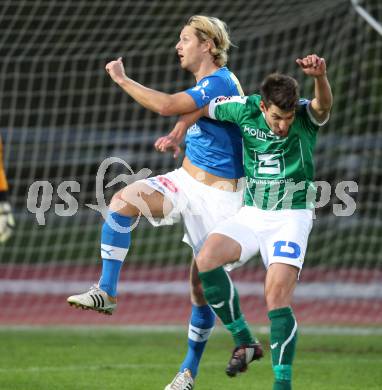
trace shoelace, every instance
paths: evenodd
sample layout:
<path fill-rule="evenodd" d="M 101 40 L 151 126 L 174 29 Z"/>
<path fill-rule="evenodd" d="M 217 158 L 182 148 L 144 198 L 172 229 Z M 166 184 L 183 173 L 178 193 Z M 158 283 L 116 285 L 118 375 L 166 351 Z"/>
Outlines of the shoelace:
<path fill-rule="evenodd" d="M 171 384 L 171 388 L 172 386 L 174 390 L 182 390 L 182 387 L 181 387 L 184 383 L 184 381 L 186 381 L 184 373 L 178 373 L 175 378 Z M 191 390 L 192 388 L 192 384 L 188 382 L 187 385 L 186 389 Z"/>
<path fill-rule="evenodd" d="M 179 387 L 181 386 L 183 381 L 182 378 L 182 373 L 178 373 L 175 378 L 172 384 L 172 386 L 174 389 L 178 390 L 182 389 Z"/>

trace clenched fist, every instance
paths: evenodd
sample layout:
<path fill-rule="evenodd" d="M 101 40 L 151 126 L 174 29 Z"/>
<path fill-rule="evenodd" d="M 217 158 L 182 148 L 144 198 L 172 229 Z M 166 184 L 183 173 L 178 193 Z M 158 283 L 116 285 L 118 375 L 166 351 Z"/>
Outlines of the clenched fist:
<path fill-rule="evenodd" d="M 126 76 L 124 66 L 122 61 L 122 57 L 121 57 L 117 59 L 119 60 L 115 60 L 108 63 L 105 68 L 107 72 L 113 80 L 114 81 L 118 84 L 126 78 Z"/>
<path fill-rule="evenodd" d="M 296 61 L 296 62 L 300 67 L 305 74 L 309 76 L 316 77 L 324 76 L 326 73 L 326 66 L 325 59 L 320 57 L 319 56 L 315 54 L 311 54 L 301 59 L 299 57 Z"/>

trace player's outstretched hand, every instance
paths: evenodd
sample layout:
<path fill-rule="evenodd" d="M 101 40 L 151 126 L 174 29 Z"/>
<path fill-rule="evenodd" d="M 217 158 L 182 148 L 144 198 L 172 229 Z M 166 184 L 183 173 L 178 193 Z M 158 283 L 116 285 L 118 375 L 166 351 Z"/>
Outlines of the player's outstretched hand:
<path fill-rule="evenodd" d="M 172 131 L 166 136 L 165 136 L 158 138 L 154 145 L 155 149 L 160 152 L 164 152 L 171 151 L 173 152 L 173 157 L 176 158 L 178 157 L 181 151 L 180 144 L 182 141 L 183 137 L 180 138 L 176 132 Z"/>
<path fill-rule="evenodd" d="M 107 64 L 105 68 L 107 72 L 113 80 L 117 83 L 119 83 L 125 79 L 126 77 L 124 66 L 122 61 L 122 57 L 120 57 L 116 60 L 112 61 Z"/>
<path fill-rule="evenodd" d="M 5 242 L 9 239 L 13 232 L 15 226 L 15 222 L 11 211 L 11 207 L 10 205 L 7 201 L 3 201 L 1 202 L 0 203 L 0 244 L 1 244 Z"/>
<path fill-rule="evenodd" d="M 296 62 L 300 67 L 305 74 L 309 76 L 316 77 L 322 76 L 326 74 L 326 66 L 325 59 L 320 57 L 315 54 L 311 54 L 301 59 L 300 58 L 296 59 Z"/>

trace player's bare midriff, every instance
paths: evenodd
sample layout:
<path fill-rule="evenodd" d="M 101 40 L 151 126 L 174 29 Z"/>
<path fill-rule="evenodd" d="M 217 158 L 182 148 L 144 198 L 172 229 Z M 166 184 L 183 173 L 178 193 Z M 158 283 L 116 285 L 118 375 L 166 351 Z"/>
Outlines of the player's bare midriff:
<path fill-rule="evenodd" d="M 229 179 L 218 176 L 205 171 L 202 169 L 192 164 L 188 157 L 185 157 L 182 166 L 187 172 L 191 176 L 195 179 L 206 185 L 210 186 L 215 187 L 221 190 L 233 192 L 237 190 L 237 186 L 238 180 L 236 179 Z"/>

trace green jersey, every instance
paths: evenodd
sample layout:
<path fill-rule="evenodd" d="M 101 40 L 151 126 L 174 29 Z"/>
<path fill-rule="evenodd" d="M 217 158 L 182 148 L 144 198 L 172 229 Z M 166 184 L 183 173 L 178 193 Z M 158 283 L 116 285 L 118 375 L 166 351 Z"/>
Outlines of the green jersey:
<path fill-rule="evenodd" d="M 293 121 L 289 129 L 288 136 L 282 137 L 275 135 L 269 127 L 260 108 L 261 97 L 257 95 L 252 95 L 248 97 L 220 97 L 211 102 L 209 108 L 209 114 L 211 118 L 235 123 L 239 125 L 243 136 L 244 156 L 244 168 L 246 179 L 246 188 L 244 199 L 245 205 L 254 206 L 266 210 L 293 209 L 300 209 L 313 208 L 316 195 L 316 189 L 313 182 L 314 176 L 314 168 L 313 153 L 320 124 L 314 119 L 309 110 L 310 100 L 300 99 Z"/>

